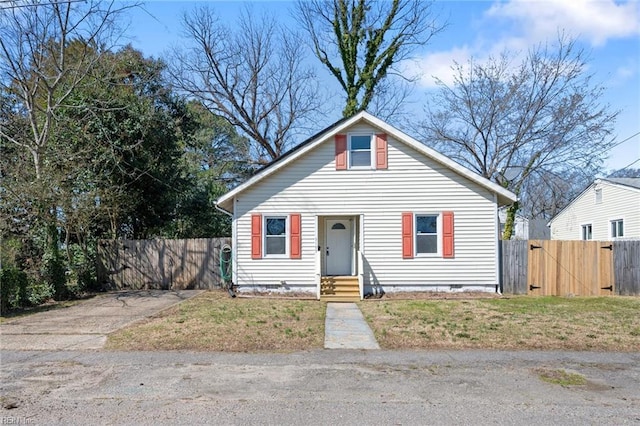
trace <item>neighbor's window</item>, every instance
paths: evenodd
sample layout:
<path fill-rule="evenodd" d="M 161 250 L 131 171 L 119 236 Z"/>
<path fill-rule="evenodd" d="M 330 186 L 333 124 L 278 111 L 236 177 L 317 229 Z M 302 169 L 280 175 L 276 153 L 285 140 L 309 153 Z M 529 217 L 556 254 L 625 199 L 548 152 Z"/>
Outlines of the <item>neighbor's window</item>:
<path fill-rule="evenodd" d="M 617 219 L 619 220 L 615 220 L 611 221 L 611 237 L 614 238 L 619 238 L 624 236 L 624 231 L 623 220 L 621 219 Z"/>
<path fill-rule="evenodd" d="M 371 167 L 371 145 L 372 135 L 350 135 L 349 140 L 348 152 L 349 158 L 349 168 L 367 167 Z"/>
<path fill-rule="evenodd" d="M 592 240 L 592 224 L 584 224 L 586 225 L 582 225 L 582 240 Z"/>
<path fill-rule="evenodd" d="M 265 217 L 265 255 L 286 255 L 286 217 Z"/>
<path fill-rule="evenodd" d="M 438 252 L 438 215 L 416 215 L 416 243 L 416 254 L 434 254 Z"/>

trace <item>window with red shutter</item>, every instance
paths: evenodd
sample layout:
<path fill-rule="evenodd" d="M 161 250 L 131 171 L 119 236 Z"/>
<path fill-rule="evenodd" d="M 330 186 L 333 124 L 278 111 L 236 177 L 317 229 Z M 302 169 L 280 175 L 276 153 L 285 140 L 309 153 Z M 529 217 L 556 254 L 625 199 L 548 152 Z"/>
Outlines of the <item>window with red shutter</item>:
<path fill-rule="evenodd" d="M 442 229 L 443 247 L 443 258 L 454 258 L 454 213 L 451 211 L 447 211 L 442 213 L 442 223 L 443 231 Z"/>
<path fill-rule="evenodd" d="M 336 170 L 347 170 L 347 135 L 335 135 L 335 164 Z"/>
<path fill-rule="evenodd" d="M 251 253 L 252 259 L 262 259 L 262 214 L 251 214 Z"/>
<path fill-rule="evenodd" d="M 405 259 L 410 259 L 414 257 L 413 254 L 413 213 L 402 213 L 402 257 Z"/>
<path fill-rule="evenodd" d="M 290 259 L 301 259 L 301 215 L 297 213 L 292 213 L 290 216 Z"/>
<path fill-rule="evenodd" d="M 376 134 L 376 165 L 376 169 L 383 170 L 388 169 L 388 153 L 387 134 Z"/>

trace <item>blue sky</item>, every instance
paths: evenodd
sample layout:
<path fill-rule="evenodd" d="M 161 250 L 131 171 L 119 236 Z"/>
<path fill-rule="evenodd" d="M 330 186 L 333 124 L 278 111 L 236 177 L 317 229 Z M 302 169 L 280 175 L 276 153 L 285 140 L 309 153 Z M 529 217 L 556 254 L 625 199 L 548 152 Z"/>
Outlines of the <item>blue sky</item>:
<path fill-rule="evenodd" d="M 615 110 L 620 110 L 613 138 L 620 144 L 611 150 L 605 166 L 609 169 L 623 168 L 637 160 L 631 167 L 640 168 L 640 2 L 601 0 L 592 1 L 570 0 L 508 0 L 504 1 L 437 1 L 434 6 L 439 15 L 449 23 L 447 29 L 432 39 L 431 43 L 417 53 L 414 61 L 405 68 L 420 77 L 412 101 L 419 106 L 421 99 L 426 99 L 435 87 L 433 75 L 448 83 L 452 80 L 450 68 L 454 60 L 463 63 L 471 56 L 480 61 L 507 48 L 514 51 L 523 51 L 532 46 L 556 39 L 559 29 L 576 38 L 581 46 L 589 51 L 591 72 L 595 81 L 606 88 L 603 100 Z M 204 2 L 168 1 L 152 1 L 144 4 L 144 9 L 133 12 L 128 34 L 132 45 L 147 55 L 159 57 L 171 47 L 180 43 L 180 18 L 183 13 Z M 253 8 L 270 12 L 289 25 L 297 25 L 291 14 L 292 2 L 253 1 Z M 239 1 L 210 1 L 209 3 L 220 16 L 233 21 L 242 5 Z M 317 65 L 318 77 L 326 80 L 333 86 L 330 75 Z M 327 117 L 326 125 L 340 117 L 337 109 L 335 117 Z M 341 101 L 336 90 L 336 105 Z"/>

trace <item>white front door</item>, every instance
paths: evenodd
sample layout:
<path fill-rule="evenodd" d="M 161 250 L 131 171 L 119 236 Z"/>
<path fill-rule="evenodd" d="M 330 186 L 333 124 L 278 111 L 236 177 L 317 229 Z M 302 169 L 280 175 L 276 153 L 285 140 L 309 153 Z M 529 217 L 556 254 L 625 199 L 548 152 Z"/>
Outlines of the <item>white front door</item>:
<path fill-rule="evenodd" d="M 325 223 L 326 236 L 325 241 L 325 251 L 326 275 L 330 276 L 345 275 L 352 275 L 352 269 L 351 265 L 352 259 L 352 221 L 348 219 L 327 219 Z"/>

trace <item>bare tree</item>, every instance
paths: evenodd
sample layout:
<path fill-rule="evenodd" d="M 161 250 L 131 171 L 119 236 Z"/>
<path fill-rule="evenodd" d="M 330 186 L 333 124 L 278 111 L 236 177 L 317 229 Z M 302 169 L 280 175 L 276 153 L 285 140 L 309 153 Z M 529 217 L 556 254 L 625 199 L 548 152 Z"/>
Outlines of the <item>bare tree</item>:
<path fill-rule="evenodd" d="M 482 64 L 471 61 L 465 66 L 454 64 L 455 80 L 452 88 L 439 81 L 441 88 L 423 126 L 426 141 L 479 174 L 501 184 L 519 195 L 534 174 L 539 177 L 549 174 L 564 176 L 584 175 L 589 180 L 599 168 L 611 144 L 609 139 L 617 113 L 601 103 L 604 88 L 591 82 L 592 75 L 587 74 L 587 59 L 584 51 L 576 47 L 575 42 L 561 35 L 557 44 L 540 46 L 532 49 L 518 65 L 512 66 L 510 53 L 506 52 L 498 59 L 492 58 Z M 514 217 L 520 205 L 516 202 L 509 209 L 503 238 L 510 239 Z M 537 179 L 543 185 L 545 180 Z"/>
<path fill-rule="evenodd" d="M 369 108 L 376 96 L 384 97 L 392 92 L 394 99 L 385 106 L 396 109 L 406 95 L 405 89 L 392 90 L 390 86 L 384 84 L 389 76 L 393 74 L 400 75 L 394 67 L 403 60 L 408 59 L 415 49 L 428 43 L 433 36 L 443 30 L 444 26 L 438 24 L 432 12 L 432 3 L 419 0 L 402 0 L 384 1 L 362 0 L 298 0 L 297 5 L 297 15 L 310 36 L 315 55 L 337 80 L 346 94 L 346 104 L 342 114 L 346 117 Z M 381 104 L 381 112 L 386 110 Z"/>
<path fill-rule="evenodd" d="M 71 151 L 55 149 L 64 145 L 71 146 L 64 137 L 67 121 L 63 118 L 65 110 L 78 107 L 73 101 L 74 94 L 87 82 L 102 54 L 119 33 L 118 18 L 124 10 L 136 5 L 130 4 L 117 6 L 113 3 L 91 0 L 82 3 L 73 0 L 48 2 L 36 0 L 2 2 L 0 9 L 0 100 L 0 152 L 13 154 L 11 158 L 3 158 L 2 170 L 19 170 L 1 183 L 0 210 L 7 212 L 10 218 L 9 227 L 20 224 L 28 228 L 22 230 L 41 246 L 43 268 L 31 268 L 55 289 L 55 297 L 65 297 L 66 292 L 64 267 L 59 253 L 59 239 L 60 197 L 65 180 L 70 179 L 66 169 L 58 167 L 62 163 L 61 154 Z M 8 202 L 4 195 L 10 195 L 14 203 Z M 48 237 L 42 242 L 41 231 Z M 27 220 L 21 220 L 17 215 L 23 215 Z"/>
<path fill-rule="evenodd" d="M 538 219 L 549 220 L 557 214 L 593 181 L 598 170 L 590 167 L 584 170 L 566 170 L 556 171 L 544 169 L 535 170 L 523 183 L 519 196 L 519 209 L 521 214 L 530 219 Z"/>
<path fill-rule="evenodd" d="M 233 25 L 225 25 L 209 7 L 198 7 L 184 17 L 185 47 L 174 50 L 170 67 L 172 78 L 177 88 L 203 103 L 211 112 L 224 118 L 254 143 L 253 151 L 258 163 L 264 163 L 280 156 L 291 143 L 293 134 L 302 128 L 323 105 L 313 71 L 304 66 L 304 53 L 300 37 L 280 27 L 273 18 L 264 16 L 257 20 L 247 8 Z"/>
<path fill-rule="evenodd" d="M 100 52 L 113 37 L 117 30 L 116 19 L 126 9 L 134 5 L 114 7 L 114 2 L 104 2 L 96 0 L 80 3 L 73 1 L 40 2 L 36 0 L 6 2 L 0 12 L 0 90 L 16 99 L 17 107 L 0 122 L 0 136 L 28 151 L 32 158 L 36 179 L 42 179 L 42 156 L 51 136 L 52 128 L 56 122 L 56 111 L 66 106 L 65 102 L 84 81 L 100 57 Z M 28 133 L 22 132 L 24 119 L 29 129 Z M 68 48 L 76 41 L 74 49 Z"/>
<path fill-rule="evenodd" d="M 607 177 L 614 178 L 640 178 L 640 169 L 628 168 L 628 165 L 627 167 L 617 170 L 608 175 Z"/>

